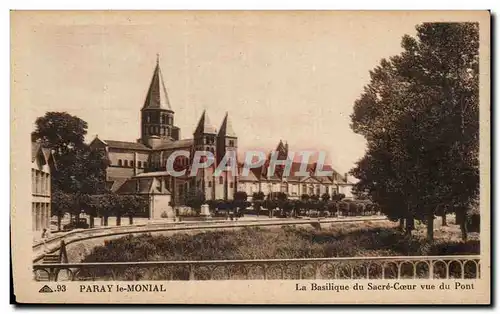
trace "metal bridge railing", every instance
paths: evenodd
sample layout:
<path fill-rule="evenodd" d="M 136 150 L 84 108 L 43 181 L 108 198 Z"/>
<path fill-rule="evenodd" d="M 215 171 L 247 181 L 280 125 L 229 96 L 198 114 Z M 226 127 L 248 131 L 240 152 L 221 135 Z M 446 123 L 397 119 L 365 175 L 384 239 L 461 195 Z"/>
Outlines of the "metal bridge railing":
<path fill-rule="evenodd" d="M 377 257 L 349 257 L 327 258 L 239 260 L 168 261 L 117 262 L 95 263 L 63 263 L 37 264 L 33 265 L 33 269 L 35 280 L 42 281 L 121 280 L 185 280 L 278 279 L 414 279 L 418 278 L 429 279 L 475 279 L 480 277 L 480 257 L 476 255 L 452 255 L 450 256 L 399 256 Z"/>

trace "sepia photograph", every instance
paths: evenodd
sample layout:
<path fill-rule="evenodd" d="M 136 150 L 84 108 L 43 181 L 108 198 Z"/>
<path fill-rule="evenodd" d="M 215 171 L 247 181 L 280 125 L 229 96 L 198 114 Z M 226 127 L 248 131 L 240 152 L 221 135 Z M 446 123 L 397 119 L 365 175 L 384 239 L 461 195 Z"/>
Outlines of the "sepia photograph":
<path fill-rule="evenodd" d="M 11 166 L 12 172 L 11 237 L 14 292 L 19 302 L 60 303 L 270 303 L 490 303 L 490 13 L 486 11 L 11 11 Z"/>

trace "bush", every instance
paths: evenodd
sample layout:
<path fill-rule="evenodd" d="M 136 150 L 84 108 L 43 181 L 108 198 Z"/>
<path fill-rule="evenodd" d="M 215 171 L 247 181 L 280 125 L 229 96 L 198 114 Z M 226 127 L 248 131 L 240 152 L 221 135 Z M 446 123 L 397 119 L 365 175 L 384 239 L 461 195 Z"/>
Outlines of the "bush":
<path fill-rule="evenodd" d="M 154 236 L 150 234 L 134 236 L 127 236 L 106 241 L 104 246 L 94 248 L 91 253 L 81 262 L 130 262 L 164 260 L 216 260 L 302 258 L 373 256 L 409 255 L 426 255 L 479 254 L 480 241 L 470 241 L 466 243 L 438 241 L 430 246 L 425 240 L 415 238 L 407 239 L 395 228 L 369 227 L 360 228 L 354 224 L 346 224 L 341 227 L 334 227 L 324 230 L 314 230 L 293 226 L 284 226 L 278 229 L 248 228 L 230 230 L 206 232 L 195 234 L 177 233 L 166 236 Z M 128 280 L 138 276 L 144 279 L 160 279 L 161 269 L 153 269 L 130 270 L 118 274 L 121 279 Z M 173 277 L 179 279 L 186 279 L 180 270 Z M 98 275 L 103 276 L 107 274 L 106 269 L 102 269 Z"/>

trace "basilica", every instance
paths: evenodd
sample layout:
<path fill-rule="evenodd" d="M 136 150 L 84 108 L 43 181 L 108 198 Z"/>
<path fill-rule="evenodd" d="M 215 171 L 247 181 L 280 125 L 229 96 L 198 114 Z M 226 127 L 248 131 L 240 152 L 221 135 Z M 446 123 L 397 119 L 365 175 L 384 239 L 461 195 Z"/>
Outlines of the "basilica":
<path fill-rule="evenodd" d="M 227 112 L 218 129 L 212 124 L 207 112 L 203 112 L 190 138 L 181 138 L 181 130 L 174 123 L 174 111 L 170 103 L 158 60 L 141 111 L 140 138 L 131 142 L 102 139 L 96 136 L 90 144 L 91 149 L 104 151 L 109 161 L 105 176 L 110 191 L 120 194 L 136 194 L 148 196 L 150 201 L 150 218 L 170 217 L 174 215 L 173 207 L 184 203 L 189 196 L 200 195 L 206 199 L 232 199 L 236 191 L 246 191 L 251 200 L 252 193 L 261 191 L 266 195 L 272 192 L 285 192 L 292 198 L 297 198 L 304 194 L 317 195 L 343 193 L 349 198 L 352 184 L 348 181 L 346 175 L 342 176 L 328 166 L 323 167 L 334 171 L 332 177 L 316 177 L 312 174 L 306 177 L 281 177 L 277 175 L 267 176 L 265 166 L 254 169 L 246 176 L 241 176 L 229 171 L 223 171 L 219 176 L 213 176 L 215 168 L 225 154 L 231 152 L 237 156 L 238 138 Z M 198 172 L 195 176 L 172 176 L 166 170 L 167 160 L 171 154 L 179 150 L 189 151 L 193 157 L 194 151 L 210 151 L 215 157 L 215 166 Z M 192 157 L 177 157 L 174 162 L 177 168 L 189 169 L 193 161 Z M 286 154 L 289 146 L 280 141 L 276 150 Z M 296 169 L 300 166 L 295 164 L 291 167 Z"/>

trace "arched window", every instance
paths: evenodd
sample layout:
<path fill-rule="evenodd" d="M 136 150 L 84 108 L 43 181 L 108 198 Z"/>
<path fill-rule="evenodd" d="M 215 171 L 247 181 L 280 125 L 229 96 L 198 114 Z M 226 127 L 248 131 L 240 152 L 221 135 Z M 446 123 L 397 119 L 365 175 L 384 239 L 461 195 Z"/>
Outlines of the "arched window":
<path fill-rule="evenodd" d="M 129 163 L 130 167 L 134 167 L 134 161 L 130 161 Z"/>
<path fill-rule="evenodd" d="M 223 182 L 223 177 L 221 176 L 219 176 L 219 184 L 223 184 L 224 180 Z"/>
<path fill-rule="evenodd" d="M 140 161 L 138 161 L 138 168 L 142 168 L 142 162 Z"/>
<path fill-rule="evenodd" d="M 118 161 L 118 166 L 122 166 L 123 164 L 123 162 L 120 158 Z"/>
<path fill-rule="evenodd" d="M 124 160 L 124 167 L 128 167 L 128 160 Z"/>
<path fill-rule="evenodd" d="M 143 167 L 146 168 L 147 168 L 148 164 L 146 161 L 143 163 Z"/>

